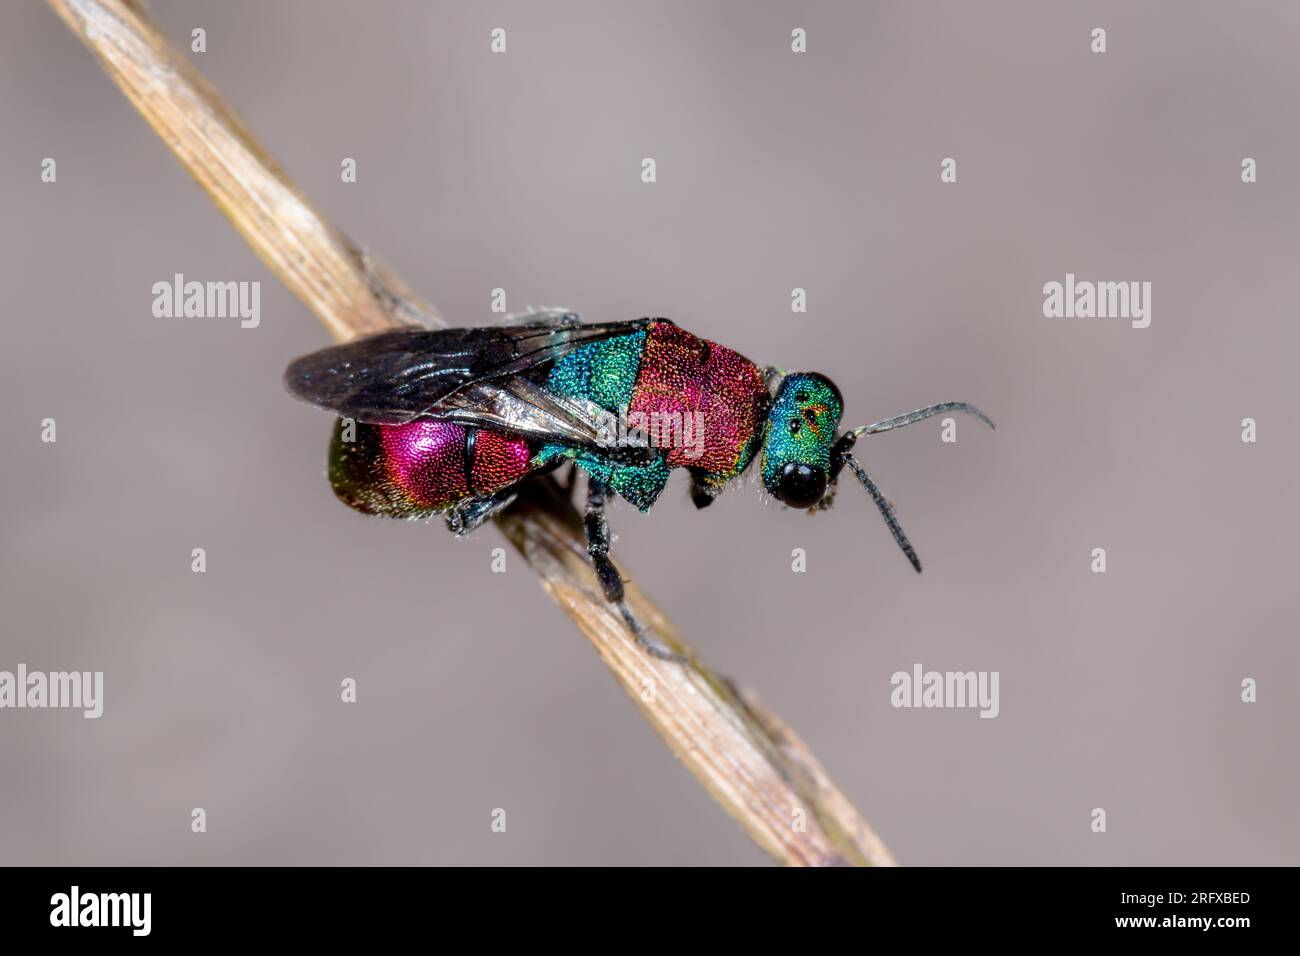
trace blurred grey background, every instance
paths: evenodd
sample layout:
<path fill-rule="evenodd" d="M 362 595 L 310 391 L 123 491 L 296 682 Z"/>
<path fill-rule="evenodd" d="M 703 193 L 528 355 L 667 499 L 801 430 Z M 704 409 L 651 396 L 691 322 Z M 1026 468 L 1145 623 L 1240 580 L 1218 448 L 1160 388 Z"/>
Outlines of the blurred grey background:
<path fill-rule="evenodd" d="M 1300 10 L 1282 3 L 521 3 L 153 2 L 152 10 L 179 43 L 204 27 L 208 52 L 192 56 L 324 212 L 387 260 L 458 325 L 489 323 L 491 289 L 505 288 L 510 306 L 565 304 L 598 321 L 660 314 L 761 361 L 829 373 L 845 392 L 849 425 L 950 398 L 976 402 L 999 422 L 993 435 L 962 419 L 956 444 L 941 444 L 939 421 L 864 440 L 860 456 L 892 499 L 927 568 L 915 576 L 856 485 L 817 518 L 764 505 L 749 485 L 697 514 L 679 476 L 649 515 L 615 510 L 615 558 L 673 617 L 706 658 L 754 689 L 801 734 L 905 864 L 1300 864 L 1297 767 L 1296 402 Z M 0 711 L 0 863 L 761 864 L 765 858 L 674 760 L 512 551 L 505 575 L 489 572 L 495 529 L 457 543 L 441 527 L 361 518 L 335 501 L 323 478 L 329 416 L 289 399 L 279 381 L 288 359 L 328 343 L 324 330 L 258 261 L 60 21 L 41 3 L 6 1 L 0 11 L 0 279 L 7 294 L 0 364 L 0 669 L 104 670 L 106 714 L 97 722 L 68 711 Z M 1041 287 L 1070 271 L 1083 279 L 1152 281 L 1153 324 L 1043 318 Z M 920 661 L 927 669 L 1000 671 L 1001 714 L 891 708 L 889 676 Z M 198 280 L 261 280 L 261 323 L 153 318 L 151 285 L 179 272 Z M 489 31 L 506 28 L 508 53 L 489 53 Z M 190 833 L 190 808 L 207 810 L 208 833 Z M 1108 53 L 1089 52 L 1094 26 L 1108 29 Z M 1092 548 L 1107 548 L 1109 572 L 1090 573 Z M 340 680 L 358 680 L 358 703 L 340 703 Z M 1258 160 L 1258 184 L 1239 181 L 1244 156 Z M 190 573 L 191 548 L 207 549 L 207 574 Z M 791 288 L 807 289 L 808 313 L 791 314 Z M 1258 443 L 1240 442 L 1242 418 L 1258 419 Z M 938 181 L 945 156 L 958 160 L 957 184 Z M 808 53 L 790 53 L 792 28 L 807 29 Z M 340 182 L 341 158 L 357 159 L 358 182 Z M 1092 807 L 1107 809 L 1108 832 L 1090 832 Z M 645 156 L 658 160 L 658 183 L 639 181 Z M 793 547 L 807 549 L 808 573 L 791 573 Z M 1244 677 L 1258 680 L 1258 703 L 1240 702 Z M 44 417 L 57 419 L 57 444 L 39 440 Z M 45 156 L 57 159 L 57 183 L 40 182 Z M 491 832 L 492 809 L 507 810 L 507 833 Z"/>

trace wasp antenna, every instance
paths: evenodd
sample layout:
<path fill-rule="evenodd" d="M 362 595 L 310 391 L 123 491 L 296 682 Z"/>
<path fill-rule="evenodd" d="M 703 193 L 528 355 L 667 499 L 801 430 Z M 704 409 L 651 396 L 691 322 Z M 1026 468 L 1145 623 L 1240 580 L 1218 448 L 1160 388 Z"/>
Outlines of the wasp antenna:
<path fill-rule="evenodd" d="M 994 422 L 975 406 L 962 402 L 946 402 L 919 409 L 869 425 L 857 427 L 846 433 L 858 438 L 862 435 L 882 432 L 905 426 L 948 411 L 960 411 L 972 415 L 992 429 L 996 428 Z"/>
<path fill-rule="evenodd" d="M 884 520 L 895 540 L 917 572 L 921 573 L 921 563 L 913 548 L 898 522 L 892 506 L 886 499 L 878 487 L 856 459 L 845 452 L 842 457 L 844 463 L 848 465 L 866 489 L 881 513 Z"/>

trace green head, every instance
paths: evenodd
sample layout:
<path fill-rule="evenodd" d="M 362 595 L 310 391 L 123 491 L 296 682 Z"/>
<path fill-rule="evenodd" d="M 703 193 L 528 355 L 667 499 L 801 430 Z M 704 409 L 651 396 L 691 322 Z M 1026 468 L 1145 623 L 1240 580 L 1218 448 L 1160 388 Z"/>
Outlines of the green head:
<path fill-rule="evenodd" d="M 832 472 L 832 452 L 843 408 L 841 392 L 829 379 L 816 373 L 791 373 L 783 379 L 768 416 L 762 456 L 762 480 L 767 491 L 783 503 L 796 508 L 810 508 L 821 501 Z"/>
<path fill-rule="evenodd" d="M 828 378 L 814 373 L 791 373 L 783 378 L 770 408 L 763 437 L 762 478 L 766 491 L 790 507 L 823 510 L 830 506 L 839 476 L 846 467 L 854 474 L 875 503 L 895 540 L 917 572 L 921 570 L 920 561 L 898 522 L 891 505 L 852 452 L 859 438 L 912 424 L 945 413 L 957 411 L 969 413 L 993 429 L 993 422 L 977 408 L 964 402 L 943 402 L 837 434 L 842 412 L 842 395 Z"/>

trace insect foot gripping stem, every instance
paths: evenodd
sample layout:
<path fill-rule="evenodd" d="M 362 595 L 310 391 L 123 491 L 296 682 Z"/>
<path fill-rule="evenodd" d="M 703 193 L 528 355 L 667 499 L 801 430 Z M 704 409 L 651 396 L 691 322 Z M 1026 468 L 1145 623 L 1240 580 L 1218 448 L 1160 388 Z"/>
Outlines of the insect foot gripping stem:
<path fill-rule="evenodd" d="M 662 660 L 685 665 L 689 662 L 686 657 L 675 652 L 648 632 L 635 617 L 625 601 L 618 601 L 616 605 L 627 626 L 632 630 L 638 643 L 650 655 Z"/>

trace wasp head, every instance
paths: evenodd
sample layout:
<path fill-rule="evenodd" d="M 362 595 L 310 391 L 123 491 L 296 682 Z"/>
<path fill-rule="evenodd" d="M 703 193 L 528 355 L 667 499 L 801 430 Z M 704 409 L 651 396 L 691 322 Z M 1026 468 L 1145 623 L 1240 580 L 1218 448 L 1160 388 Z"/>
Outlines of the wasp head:
<path fill-rule="evenodd" d="M 826 489 L 832 470 L 832 452 L 843 407 L 840 391 L 827 377 L 814 373 L 791 373 L 783 379 L 769 412 L 762 456 L 762 480 L 767 491 L 788 506 L 796 508 L 809 508 L 819 504 Z"/>

